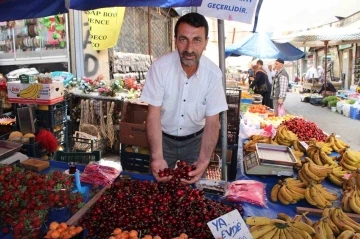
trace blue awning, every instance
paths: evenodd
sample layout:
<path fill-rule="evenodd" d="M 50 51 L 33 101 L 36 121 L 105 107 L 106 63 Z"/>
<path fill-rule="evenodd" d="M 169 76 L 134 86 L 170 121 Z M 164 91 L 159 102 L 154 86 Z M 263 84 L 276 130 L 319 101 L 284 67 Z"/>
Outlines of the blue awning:
<path fill-rule="evenodd" d="M 245 41 L 239 44 L 235 44 L 226 48 L 225 51 L 226 57 L 231 56 L 239 56 L 243 55 L 250 56 L 261 59 L 274 59 L 281 58 L 287 61 L 291 61 L 303 58 L 305 57 L 305 53 L 300 50 L 289 43 L 279 43 L 273 42 L 270 38 L 269 34 L 265 33 L 255 33 L 254 35 Z"/>
<path fill-rule="evenodd" d="M 160 7 L 164 8 L 175 7 L 182 7 L 201 6 L 202 0 L 131 0 L 76 0 L 70 0 L 70 9 L 83 10 L 90 10 L 99 8 L 119 6 L 130 7 Z"/>
<path fill-rule="evenodd" d="M 65 6 L 64 0 L 4 0 L 0 0 L 0 21 L 4 21 L 19 20 L 24 19 L 45 17 L 47 16 L 54 15 L 62 13 L 67 13 L 68 11 Z"/>

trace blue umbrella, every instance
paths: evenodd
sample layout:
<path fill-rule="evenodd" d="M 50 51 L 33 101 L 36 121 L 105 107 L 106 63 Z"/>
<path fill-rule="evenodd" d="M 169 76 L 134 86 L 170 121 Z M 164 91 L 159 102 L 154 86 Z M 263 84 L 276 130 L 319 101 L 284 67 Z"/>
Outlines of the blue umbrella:
<path fill-rule="evenodd" d="M 289 43 L 277 43 L 272 41 L 267 33 L 256 33 L 248 39 L 243 42 L 239 44 L 235 44 L 226 48 L 225 51 L 226 57 L 231 56 L 239 56 L 243 55 L 250 56 L 261 59 L 272 59 L 281 58 L 287 61 L 291 61 L 303 58 L 305 57 L 305 53 L 300 50 Z"/>
<path fill-rule="evenodd" d="M 70 0 L 70 9 L 83 10 L 88 10 L 107 7 L 121 6 L 128 7 L 160 7 L 164 8 L 175 7 L 182 7 L 201 6 L 202 0 L 131 0 L 76 0 Z"/>

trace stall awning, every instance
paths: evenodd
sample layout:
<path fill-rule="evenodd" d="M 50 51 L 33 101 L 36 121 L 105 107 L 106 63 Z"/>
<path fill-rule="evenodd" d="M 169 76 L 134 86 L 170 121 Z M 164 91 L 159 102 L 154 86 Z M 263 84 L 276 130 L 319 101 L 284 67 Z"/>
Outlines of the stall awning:
<path fill-rule="evenodd" d="M 160 7 L 164 8 L 175 7 L 182 7 L 201 6 L 202 0 L 131 0 L 133 1 L 127 0 L 97 0 L 99 1 L 93 0 L 66 0 L 70 2 L 70 8 L 78 10 L 89 10 L 106 7 L 122 6 L 127 7 Z"/>
<path fill-rule="evenodd" d="M 65 6 L 64 0 L 37 0 L 33 1 L 29 0 L 0 0 L 0 21 L 7 21 L 24 19 L 44 17 L 61 13 L 67 13 L 68 11 Z"/>
<path fill-rule="evenodd" d="M 300 50 L 292 45 L 288 43 L 277 43 L 272 41 L 267 33 L 256 33 L 242 44 L 236 45 L 236 44 L 225 48 L 226 56 L 242 56 L 240 55 L 250 56 L 261 59 L 272 59 L 281 58 L 287 61 L 291 61 L 299 59 L 305 57 L 305 53 Z"/>

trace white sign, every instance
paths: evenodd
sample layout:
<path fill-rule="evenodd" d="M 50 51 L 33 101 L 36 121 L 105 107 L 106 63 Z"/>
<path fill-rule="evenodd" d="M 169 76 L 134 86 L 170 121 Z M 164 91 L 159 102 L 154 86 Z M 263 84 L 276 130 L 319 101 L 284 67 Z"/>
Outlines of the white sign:
<path fill-rule="evenodd" d="M 198 12 L 204 16 L 213 17 L 219 19 L 227 20 L 232 21 L 236 21 L 251 24 L 253 17 L 257 4 L 258 0 L 226 0 L 228 1 L 220 0 L 203 0 L 201 7 L 198 7 Z"/>
<path fill-rule="evenodd" d="M 249 230 L 237 209 L 232 211 L 226 214 L 207 223 L 215 239 L 216 238 L 229 239 L 233 238 L 240 239 L 251 239 L 253 238 Z"/>

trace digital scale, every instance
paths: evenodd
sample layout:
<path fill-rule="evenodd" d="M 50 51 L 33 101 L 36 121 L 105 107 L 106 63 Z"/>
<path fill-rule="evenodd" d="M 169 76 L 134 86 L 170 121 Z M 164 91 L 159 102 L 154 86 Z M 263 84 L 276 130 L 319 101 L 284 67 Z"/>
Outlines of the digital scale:
<path fill-rule="evenodd" d="M 295 157 L 291 151 L 289 147 L 280 145 L 264 144 L 256 144 L 256 151 L 249 154 L 244 157 L 244 167 L 246 174 L 253 175 L 264 175 L 287 176 L 291 176 L 294 174 L 293 167 L 297 162 Z"/>

